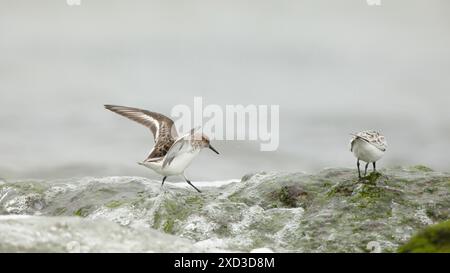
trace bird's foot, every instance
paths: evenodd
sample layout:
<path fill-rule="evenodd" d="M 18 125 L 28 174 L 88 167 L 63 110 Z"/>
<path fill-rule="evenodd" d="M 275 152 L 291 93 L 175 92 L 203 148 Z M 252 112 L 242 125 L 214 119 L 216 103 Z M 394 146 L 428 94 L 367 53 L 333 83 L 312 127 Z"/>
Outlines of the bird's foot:
<path fill-rule="evenodd" d="M 160 188 L 160 193 L 165 193 L 169 192 L 168 187 L 167 189 L 166 185 L 161 185 Z"/>

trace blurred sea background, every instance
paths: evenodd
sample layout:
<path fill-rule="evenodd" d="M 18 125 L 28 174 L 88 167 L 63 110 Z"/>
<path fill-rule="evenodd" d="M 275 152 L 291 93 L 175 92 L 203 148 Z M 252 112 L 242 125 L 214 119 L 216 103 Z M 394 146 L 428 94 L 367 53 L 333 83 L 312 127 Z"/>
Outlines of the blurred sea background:
<path fill-rule="evenodd" d="M 317 0 L 303 1 L 285 0 L 195 1 L 167 0 L 155 1 L 81 0 L 81 6 L 69 6 L 65 0 L 15 1 L 0 0 L 0 177 L 6 179 L 128 175 L 158 178 L 153 172 L 135 164 L 145 158 L 154 143 L 148 129 L 103 109 L 105 103 L 138 107 L 167 114 L 178 104 L 193 106 L 194 96 L 202 97 L 205 105 L 249 104 L 280 105 L 280 143 L 278 151 L 260 152 L 258 141 L 215 141 L 214 146 L 221 152 L 220 156 L 205 150 L 186 172 L 192 180 L 223 180 L 237 178 L 254 171 L 314 171 L 327 167 L 355 167 L 355 160 L 348 147 L 349 133 L 365 129 L 377 129 L 387 136 L 388 150 L 378 167 L 423 164 L 437 170 L 450 171 L 447 155 L 450 150 L 450 2 L 446 0 L 381 0 L 381 6 L 369 6 L 365 0 Z"/>

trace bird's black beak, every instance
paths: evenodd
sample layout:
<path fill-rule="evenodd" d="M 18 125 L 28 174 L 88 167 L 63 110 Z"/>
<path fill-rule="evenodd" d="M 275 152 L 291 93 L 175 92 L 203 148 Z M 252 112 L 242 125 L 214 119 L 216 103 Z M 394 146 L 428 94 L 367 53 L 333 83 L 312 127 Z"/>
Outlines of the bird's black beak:
<path fill-rule="evenodd" d="M 219 154 L 219 153 L 215 148 L 210 145 L 209 144 L 209 149 L 210 149 L 216 153 Z"/>

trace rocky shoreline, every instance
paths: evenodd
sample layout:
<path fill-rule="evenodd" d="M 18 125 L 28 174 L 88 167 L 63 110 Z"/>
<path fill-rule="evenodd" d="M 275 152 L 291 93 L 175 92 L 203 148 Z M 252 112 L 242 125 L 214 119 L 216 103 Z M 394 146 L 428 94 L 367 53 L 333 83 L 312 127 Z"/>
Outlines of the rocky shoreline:
<path fill-rule="evenodd" d="M 450 174 L 435 171 L 423 166 L 382 169 L 380 173 L 371 174 L 363 182 L 358 180 L 354 169 L 330 168 L 315 174 L 299 173 L 264 172 L 246 175 L 238 182 L 221 183 L 217 186 L 196 184 L 204 190 L 201 195 L 188 188 L 182 188 L 169 184 L 161 190 L 160 182 L 138 177 L 79 178 L 47 181 L 0 181 L 0 251 L 101 252 L 195 252 L 228 251 L 248 252 L 261 248 L 276 252 L 395 252 L 415 234 L 427 226 L 450 219 Z"/>

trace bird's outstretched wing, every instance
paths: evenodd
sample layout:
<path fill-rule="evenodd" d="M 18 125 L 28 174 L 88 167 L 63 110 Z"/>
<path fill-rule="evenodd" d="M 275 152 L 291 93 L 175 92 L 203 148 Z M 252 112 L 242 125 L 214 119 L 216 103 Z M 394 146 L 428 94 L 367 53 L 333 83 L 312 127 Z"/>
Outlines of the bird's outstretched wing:
<path fill-rule="evenodd" d="M 175 129 L 174 123 L 171 119 L 163 115 L 158 113 L 136 108 L 122 106 L 110 105 L 105 105 L 105 108 L 139 123 L 149 128 L 154 136 L 155 145 L 147 159 L 161 157 L 165 155 L 174 142 L 177 136 L 176 127 Z"/>

